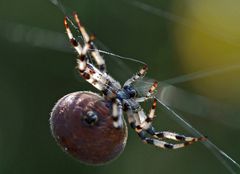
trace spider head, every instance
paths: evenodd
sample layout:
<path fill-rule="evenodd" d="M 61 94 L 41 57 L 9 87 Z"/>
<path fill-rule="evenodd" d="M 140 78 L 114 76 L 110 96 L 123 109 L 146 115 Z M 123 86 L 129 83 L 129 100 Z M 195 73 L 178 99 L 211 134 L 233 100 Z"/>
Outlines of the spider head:
<path fill-rule="evenodd" d="M 130 97 L 131 98 L 135 97 L 137 95 L 137 91 L 130 85 L 127 85 L 123 87 L 124 90 Z"/>

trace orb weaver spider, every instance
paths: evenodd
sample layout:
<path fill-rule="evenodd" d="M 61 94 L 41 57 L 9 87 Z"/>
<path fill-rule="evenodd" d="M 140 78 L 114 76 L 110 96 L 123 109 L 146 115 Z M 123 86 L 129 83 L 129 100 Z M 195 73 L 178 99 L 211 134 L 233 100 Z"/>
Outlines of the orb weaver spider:
<path fill-rule="evenodd" d="M 197 141 L 204 140 L 204 137 L 197 138 L 193 137 L 186 137 L 186 136 L 170 132 L 164 131 L 161 132 L 155 131 L 151 124 L 155 115 L 157 101 L 154 99 L 150 113 L 146 115 L 138 102 L 143 102 L 149 99 L 154 98 L 153 95 L 154 91 L 157 87 L 158 83 L 155 81 L 152 85 L 145 97 L 138 98 L 137 92 L 136 91 L 131 84 L 138 79 L 143 78 L 146 73 L 148 68 L 147 65 L 143 66 L 138 72 L 124 83 L 123 87 L 121 87 L 120 83 L 115 80 L 109 75 L 106 72 L 106 67 L 105 62 L 103 58 L 95 48 L 93 41 L 95 38 L 93 35 L 89 36 L 84 28 L 81 24 L 77 14 L 74 12 L 74 18 L 82 35 L 86 45 L 81 46 L 76 40 L 73 36 L 67 22 L 67 18 L 64 19 L 64 23 L 66 30 L 68 36 L 72 45 L 75 49 L 79 55 L 77 59 L 79 73 L 83 78 L 103 93 L 105 99 L 112 102 L 112 115 L 113 125 L 116 129 L 122 127 L 123 121 L 123 111 L 125 111 L 127 115 L 129 124 L 137 133 L 143 142 L 162 148 L 177 149 L 193 143 Z M 185 143 L 175 144 L 171 144 L 158 140 L 164 138 L 178 141 L 181 140 Z M 92 56 L 93 60 L 95 60 L 98 66 L 98 68 L 91 64 L 85 55 L 90 52 Z M 155 138 L 150 138 L 145 136 L 145 131 L 149 134 Z M 145 118 L 145 120 L 140 123 L 141 118 Z"/>
<path fill-rule="evenodd" d="M 112 77 L 107 73 L 105 61 L 96 47 L 93 42 L 95 38 L 92 34 L 89 36 L 85 29 L 81 24 L 77 14 L 73 14 L 78 29 L 83 37 L 84 44 L 82 45 L 76 40 L 72 33 L 68 24 L 68 18 L 64 17 L 64 25 L 71 44 L 78 54 L 77 61 L 77 69 L 83 78 L 97 89 L 102 92 L 103 97 L 91 92 L 80 92 L 69 94 L 60 99 L 53 109 L 50 120 L 53 134 L 55 138 L 64 148 L 68 152 L 84 162 L 92 164 L 100 164 L 111 160 L 122 151 L 125 146 L 127 137 L 127 130 L 123 116 L 123 112 L 126 113 L 128 122 L 138 135 L 143 142 L 164 149 L 175 149 L 182 148 L 195 142 L 207 140 L 205 137 L 191 137 L 167 131 L 156 131 L 152 125 L 155 115 L 157 101 L 154 97 L 154 92 L 159 84 L 155 80 L 152 84 L 145 96 L 139 96 L 132 84 L 138 80 L 142 79 L 145 75 L 148 69 L 146 64 L 134 75 L 124 83 L 123 87 Z M 153 103 L 148 115 L 145 114 L 140 103 L 153 98 Z M 163 141 L 166 139 L 182 142 L 174 144 Z M 99 147 L 106 149 L 104 150 L 99 150 Z M 70 139 L 68 134 L 73 134 Z M 97 66 L 97 68 L 92 62 L 93 60 Z M 81 118 L 77 115 L 84 115 Z M 84 123 L 80 122 L 84 119 Z"/>

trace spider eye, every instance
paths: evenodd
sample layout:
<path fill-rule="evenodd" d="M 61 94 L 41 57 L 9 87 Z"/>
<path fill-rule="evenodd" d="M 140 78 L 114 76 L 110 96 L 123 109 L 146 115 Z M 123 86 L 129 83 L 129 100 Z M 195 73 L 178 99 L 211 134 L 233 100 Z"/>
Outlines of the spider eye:
<path fill-rule="evenodd" d="M 107 105 L 107 102 L 100 96 L 94 93 L 88 92 L 76 92 L 67 95 L 60 99 L 54 107 L 52 111 L 50 119 L 50 123 L 52 134 L 57 142 L 62 148 L 66 152 L 76 158 L 80 161 L 86 164 L 96 165 L 103 164 L 117 158 L 124 149 L 126 143 L 127 137 L 127 128 L 125 122 L 122 128 L 118 129 L 114 128 L 112 123 L 111 114 L 112 113 Z"/>

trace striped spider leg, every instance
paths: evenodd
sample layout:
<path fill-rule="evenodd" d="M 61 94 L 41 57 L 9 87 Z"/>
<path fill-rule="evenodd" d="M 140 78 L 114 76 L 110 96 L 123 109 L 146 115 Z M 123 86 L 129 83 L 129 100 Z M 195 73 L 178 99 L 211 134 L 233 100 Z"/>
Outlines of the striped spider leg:
<path fill-rule="evenodd" d="M 122 103 L 117 99 L 116 98 L 116 93 L 120 88 L 121 90 L 121 85 L 109 75 L 106 72 L 106 67 L 104 59 L 102 57 L 96 49 L 92 50 L 91 48 L 95 48 L 93 41 L 95 37 L 91 36 L 89 36 L 84 28 L 80 23 L 80 21 L 76 13 L 74 13 L 74 17 L 76 22 L 77 22 L 79 31 L 80 31 L 84 39 L 85 43 L 85 45 L 81 46 L 79 42 L 77 42 L 72 33 L 69 27 L 67 20 L 67 18 L 64 19 L 64 25 L 66 29 L 67 34 L 72 45 L 77 52 L 78 53 L 77 64 L 77 68 L 81 76 L 87 81 L 104 94 L 106 100 L 108 100 L 112 103 L 112 107 L 113 125 L 116 129 L 122 127 Z M 91 57 L 95 61 L 99 68 L 100 69 L 96 68 L 93 64 L 91 64 L 86 54 L 90 52 L 91 53 Z"/>
<path fill-rule="evenodd" d="M 134 108 L 131 108 L 131 106 L 127 104 L 126 110 L 128 118 L 128 121 L 130 125 L 136 132 L 139 136 L 141 140 L 145 143 L 153 145 L 157 147 L 171 149 L 176 149 L 184 147 L 198 141 L 204 141 L 207 139 L 204 137 L 197 138 L 195 137 L 190 137 L 183 135 L 167 131 L 155 131 L 154 127 L 152 126 L 152 122 L 155 116 L 156 107 L 157 103 L 157 99 L 156 101 L 155 97 L 152 106 L 152 107 L 147 117 L 140 105 L 135 105 L 138 107 Z M 135 98 L 135 102 L 142 102 L 147 100 L 153 98 L 152 96 L 157 87 L 158 83 L 155 81 L 150 88 L 145 97 Z M 124 84 L 130 86 L 133 82 L 141 78 L 145 75 L 147 70 L 146 66 L 144 66 L 138 73 L 128 80 L 128 81 Z M 183 143 L 172 144 L 164 141 L 162 141 L 162 139 L 166 139 L 178 141 L 183 141 Z M 150 137 L 146 136 L 146 133 L 150 135 Z"/>
<path fill-rule="evenodd" d="M 77 14 L 77 13 L 74 12 L 73 14 L 74 16 L 75 21 L 76 21 L 78 28 L 82 35 L 85 43 L 89 43 L 90 45 L 91 50 L 89 50 L 93 58 L 96 62 L 98 66 L 98 69 L 102 72 L 106 72 L 106 66 L 105 61 L 100 54 L 96 47 L 92 41 L 94 40 L 92 39 L 95 39 L 94 35 L 89 36 L 86 31 L 84 27 L 82 26 Z"/>

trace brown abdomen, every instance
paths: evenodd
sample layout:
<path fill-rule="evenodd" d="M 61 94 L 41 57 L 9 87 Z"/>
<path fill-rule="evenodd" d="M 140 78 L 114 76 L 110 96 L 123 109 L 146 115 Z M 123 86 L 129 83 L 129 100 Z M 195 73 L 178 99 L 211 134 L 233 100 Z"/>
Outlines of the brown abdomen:
<path fill-rule="evenodd" d="M 68 153 L 82 162 L 88 164 L 96 165 L 103 164 L 112 160 L 116 158 L 124 149 L 126 143 L 127 137 L 127 128 L 125 122 L 122 129 L 117 129 L 113 127 L 111 112 L 108 105 L 110 105 L 104 99 L 95 93 L 89 92 L 83 91 L 85 92 L 77 92 L 69 94 L 61 98 L 54 107 L 52 111 L 50 119 L 50 123 L 52 134 L 60 146 Z M 90 113 L 94 113 L 95 119 L 94 121 L 88 119 Z"/>

